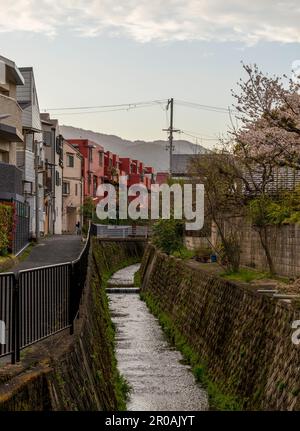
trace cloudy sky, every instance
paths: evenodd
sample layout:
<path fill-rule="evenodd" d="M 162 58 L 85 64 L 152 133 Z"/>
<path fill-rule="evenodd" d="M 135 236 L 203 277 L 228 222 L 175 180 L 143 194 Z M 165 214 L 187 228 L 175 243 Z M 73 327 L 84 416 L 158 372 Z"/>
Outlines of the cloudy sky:
<path fill-rule="evenodd" d="M 208 105 L 226 107 L 232 104 L 230 90 L 242 75 L 241 60 L 247 63 L 257 62 L 264 71 L 274 74 L 291 73 L 292 63 L 300 58 L 300 5 L 298 1 L 256 0 L 249 2 L 234 0 L 125 0 L 16 0 L 9 5 L 8 0 L 0 0 L 0 53 L 16 62 L 18 66 L 34 66 L 41 109 L 122 104 L 173 98 Z M 163 105 L 157 104 L 149 108 L 98 112 L 106 109 L 88 109 L 87 113 L 64 111 L 52 111 L 63 123 L 117 135 L 131 139 L 146 139 L 163 138 L 167 120 Z M 201 137 L 204 145 L 213 146 L 212 138 L 225 131 L 229 122 L 228 115 L 180 106 L 175 104 L 175 126 Z"/>

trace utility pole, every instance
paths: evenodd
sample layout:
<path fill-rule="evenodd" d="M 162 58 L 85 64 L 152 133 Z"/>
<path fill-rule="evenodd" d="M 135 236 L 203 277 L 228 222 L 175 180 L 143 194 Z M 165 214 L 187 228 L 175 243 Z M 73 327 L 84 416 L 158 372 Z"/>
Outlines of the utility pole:
<path fill-rule="evenodd" d="M 166 150 L 169 150 L 169 171 L 170 179 L 172 176 L 172 170 L 173 172 L 172 165 L 172 156 L 174 148 L 173 143 L 173 132 L 177 132 L 181 131 L 173 128 L 174 108 L 174 99 L 172 98 L 167 100 L 168 101 L 166 109 L 168 110 L 170 106 L 170 125 L 168 129 L 163 129 L 163 131 L 168 131 L 169 133 L 168 140 L 169 138 L 169 144 L 166 148 Z"/>

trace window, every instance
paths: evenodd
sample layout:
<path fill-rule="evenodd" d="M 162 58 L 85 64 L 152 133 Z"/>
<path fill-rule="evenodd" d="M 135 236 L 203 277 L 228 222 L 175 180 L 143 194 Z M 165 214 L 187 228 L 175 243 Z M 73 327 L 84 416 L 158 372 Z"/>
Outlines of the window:
<path fill-rule="evenodd" d="M 70 183 L 68 182 L 63 182 L 63 188 L 62 186 L 63 191 L 62 189 L 64 195 L 69 195 L 70 193 Z"/>
<path fill-rule="evenodd" d="M 93 196 L 96 196 L 97 189 L 98 185 L 98 181 L 97 176 L 93 176 Z"/>
<path fill-rule="evenodd" d="M 60 186 L 61 184 L 60 176 L 58 171 L 55 172 L 56 178 L 56 186 Z"/>
<path fill-rule="evenodd" d="M 56 138 L 56 152 L 61 158 L 62 152 L 63 143 L 63 139 L 62 135 L 58 135 Z"/>
<path fill-rule="evenodd" d="M 67 154 L 67 167 L 69 167 L 73 168 L 74 166 L 74 155 L 72 154 Z"/>
<path fill-rule="evenodd" d="M 78 185 L 76 182 L 75 187 L 75 196 L 79 195 L 78 194 Z"/>
<path fill-rule="evenodd" d="M 99 166 L 102 166 L 103 164 L 103 154 L 100 150 L 98 154 L 99 154 Z"/>
<path fill-rule="evenodd" d="M 93 160 L 93 149 L 91 148 L 89 148 L 89 161 L 92 162 Z"/>
<path fill-rule="evenodd" d="M 45 145 L 51 147 L 52 141 L 52 132 L 48 131 L 44 131 L 43 134 L 43 140 Z"/>

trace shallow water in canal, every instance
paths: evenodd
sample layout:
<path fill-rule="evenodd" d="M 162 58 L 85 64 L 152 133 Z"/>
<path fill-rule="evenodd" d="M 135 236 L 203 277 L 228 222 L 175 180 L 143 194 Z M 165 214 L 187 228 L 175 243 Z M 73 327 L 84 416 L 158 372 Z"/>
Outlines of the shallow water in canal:
<path fill-rule="evenodd" d="M 175 350 L 168 342 L 157 320 L 149 311 L 145 303 L 141 301 L 138 294 L 130 293 L 111 293 L 109 296 L 112 319 L 116 326 L 116 351 L 119 370 L 131 387 L 130 399 L 127 404 L 128 410 L 135 411 L 143 410 L 162 411 L 177 411 L 208 410 L 208 404 L 206 392 L 196 383 L 189 366 L 184 363 L 181 353 Z M 130 272 L 134 273 L 137 269 L 137 265 L 124 269 L 124 278 L 130 279 Z M 118 280 L 122 281 L 122 272 L 118 270 Z"/>

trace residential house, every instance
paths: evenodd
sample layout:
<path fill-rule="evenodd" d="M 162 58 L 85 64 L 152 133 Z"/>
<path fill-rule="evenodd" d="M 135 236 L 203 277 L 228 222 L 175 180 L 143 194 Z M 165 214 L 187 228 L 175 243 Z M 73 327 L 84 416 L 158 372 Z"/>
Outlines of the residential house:
<path fill-rule="evenodd" d="M 127 181 L 128 187 L 135 184 L 143 184 L 146 186 L 149 191 L 150 189 L 152 180 L 148 177 L 150 176 L 145 176 L 145 170 L 144 163 L 138 160 L 133 160 L 129 158 L 120 157 L 120 166 L 121 170 L 125 172 L 125 175 L 127 175 Z"/>
<path fill-rule="evenodd" d="M 43 204 L 44 200 L 43 179 L 44 158 L 42 129 L 36 86 L 32 67 L 23 67 L 19 69 L 25 80 L 25 85 L 17 85 L 17 101 L 23 110 L 22 115 L 22 126 L 24 138 L 24 142 L 17 143 L 16 160 L 16 164 L 23 172 L 23 194 L 30 207 L 30 221 L 31 219 L 30 229 L 33 237 L 37 237 L 37 233 L 39 234 L 44 232 L 44 211 Z"/>
<path fill-rule="evenodd" d="M 4 57 L 0 56 L 0 161 L 14 165 L 16 165 L 16 148 L 17 142 L 23 142 L 22 125 L 22 109 L 16 98 L 16 91 L 17 85 L 24 86 L 24 79 L 20 71 L 16 66 L 14 62 Z"/>
<path fill-rule="evenodd" d="M 12 233 L 11 242 L 9 247 L 11 252 L 17 254 L 28 244 L 29 236 L 29 213 L 27 204 L 24 202 L 23 189 L 23 173 L 16 165 L 16 151 L 17 143 L 23 143 L 22 122 L 22 109 L 16 98 L 17 85 L 23 86 L 25 82 L 20 70 L 16 66 L 14 62 L 4 57 L 0 56 L 0 201 L 9 202 L 14 208 L 14 230 Z"/>
<path fill-rule="evenodd" d="M 115 162 L 114 154 L 113 153 L 109 151 L 105 151 L 104 154 L 104 181 L 107 182 L 113 182 L 113 177 L 115 173 L 116 167 L 114 162 Z"/>
<path fill-rule="evenodd" d="M 83 180 L 82 175 L 83 157 L 79 151 L 71 144 L 64 140 L 63 145 L 63 162 L 64 166 L 63 175 L 63 203 L 62 226 L 63 232 L 73 233 L 75 230 L 75 226 L 78 221 L 82 224 L 81 207 L 83 204 Z"/>
<path fill-rule="evenodd" d="M 157 172 L 155 182 L 160 185 L 163 184 L 167 183 L 169 178 L 169 173 L 167 172 Z"/>
<path fill-rule="evenodd" d="M 148 179 L 149 177 L 149 179 L 151 183 L 155 183 L 156 179 L 156 177 L 155 173 L 154 168 L 149 166 L 145 166 L 144 170 L 145 174 L 144 174 Z"/>
<path fill-rule="evenodd" d="M 44 224 L 44 230 L 45 234 L 61 234 L 63 229 L 62 225 L 63 213 L 63 192 L 62 194 L 63 180 L 63 138 L 60 133 L 59 122 L 55 119 L 51 119 L 48 113 L 41 113 L 41 119 L 43 134 L 43 144 L 45 160 L 44 169 L 44 207 L 45 211 Z"/>
<path fill-rule="evenodd" d="M 84 198 L 91 197 L 96 199 L 96 194 L 98 186 L 104 182 L 104 151 L 103 147 L 89 140 L 85 139 L 68 139 L 67 141 L 76 148 L 80 152 L 83 157 L 82 174 L 84 183 L 83 188 Z"/>

